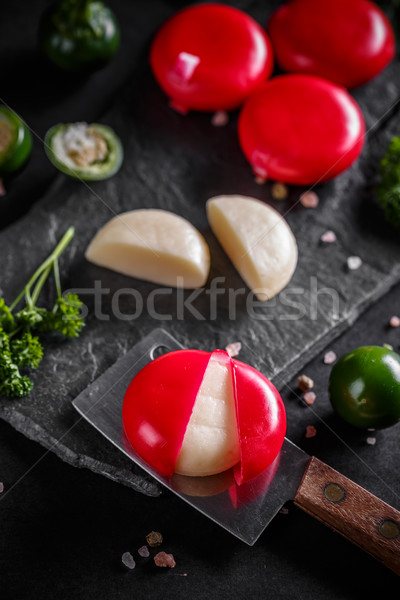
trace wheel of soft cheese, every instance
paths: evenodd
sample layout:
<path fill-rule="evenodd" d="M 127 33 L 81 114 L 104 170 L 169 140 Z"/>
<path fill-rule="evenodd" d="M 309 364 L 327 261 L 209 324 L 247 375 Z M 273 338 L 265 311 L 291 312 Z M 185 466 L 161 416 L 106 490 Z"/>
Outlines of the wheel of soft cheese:
<path fill-rule="evenodd" d="M 224 472 L 233 467 L 235 480 L 240 485 L 260 475 L 276 458 L 282 445 L 286 429 L 286 419 L 283 401 L 273 384 L 257 370 L 246 364 L 230 357 L 226 351 L 216 350 L 211 353 L 198 350 L 179 350 L 164 355 L 152 361 L 139 371 L 130 384 L 124 398 L 122 416 L 126 437 L 138 455 L 163 476 L 170 477 L 175 473 L 196 477 L 202 477 Z"/>

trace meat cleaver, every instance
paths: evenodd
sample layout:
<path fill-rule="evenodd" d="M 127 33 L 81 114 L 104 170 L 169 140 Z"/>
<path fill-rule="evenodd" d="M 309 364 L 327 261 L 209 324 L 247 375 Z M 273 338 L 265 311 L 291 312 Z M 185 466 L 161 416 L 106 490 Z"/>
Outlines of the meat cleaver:
<path fill-rule="evenodd" d="M 137 455 L 125 437 L 122 424 L 122 405 L 125 392 L 133 376 L 157 355 L 182 348 L 178 341 L 163 329 L 156 329 L 138 343 L 86 389 L 73 402 L 74 407 L 87 421 L 134 462 L 171 491 L 228 531 L 248 544 L 253 545 L 272 519 L 287 501 L 292 500 L 298 507 L 344 536 L 377 559 L 400 576 L 400 512 L 387 504 L 316 458 L 308 455 L 286 438 L 279 455 L 272 465 L 261 475 L 241 486 L 236 485 L 231 470 L 219 475 L 195 478 L 175 475 L 171 478 L 163 477 Z"/>

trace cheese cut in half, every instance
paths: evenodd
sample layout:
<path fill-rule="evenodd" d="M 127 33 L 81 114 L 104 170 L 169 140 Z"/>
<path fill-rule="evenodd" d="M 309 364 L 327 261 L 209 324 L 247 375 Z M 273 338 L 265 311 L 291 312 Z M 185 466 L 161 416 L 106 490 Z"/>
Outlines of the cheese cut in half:
<path fill-rule="evenodd" d="M 199 350 L 178 350 L 164 354 L 145 365 L 133 378 L 125 393 L 122 409 L 122 419 L 126 437 L 136 453 L 152 468 L 165 477 L 171 477 L 176 473 L 184 476 L 201 477 L 223 472 L 233 467 L 233 473 L 236 483 L 240 485 L 260 475 L 275 459 L 281 448 L 286 430 L 285 408 L 279 393 L 270 381 L 258 371 L 249 365 L 231 358 L 226 351 L 217 349 L 211 353 Z"/>
<path fill-rule="evenodd" d="M 85 255 L 88 261 L 129 276 L 163 285 L 193 289 L 204 285 L 208 277 L 210 266 L 210 257 L 208 245 L 198 230 L 185 219 L 173 213 L 160 209 L 139 209 L 117 215 L 99 230 L 87 249 Z"/>
<path fill-rule="evenodd" d="M 175 467 L 175 472 L 182 475 L 197 476 L 206 476 L 222 472 L 230 468 L 240 461 L 240 449 L 231 366 L 223 354 L 214 353 L 211 357 L 206 369 L 203 380 L 198 392 Z"/>
<path fill-rule="evenodd" d="M 290 280 L 296 268 L 298 255 L 296 240 L 289 226 L 282 216 L 275 210 L 261 201 L 253 198 L 236 195 L 213 197 L 207 201 L 207 216 L 212 230 L 242 278 L 259 300 L 264 301 L 270 299 L 282 290 Z"/>

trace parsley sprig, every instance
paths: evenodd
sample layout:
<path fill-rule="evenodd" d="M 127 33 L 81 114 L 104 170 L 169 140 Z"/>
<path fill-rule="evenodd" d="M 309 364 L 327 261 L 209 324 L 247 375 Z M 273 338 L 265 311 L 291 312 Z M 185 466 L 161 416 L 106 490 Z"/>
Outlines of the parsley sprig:
<path fill-rule="evenodd" d="M 72 239 L 74 234 L 74 228 L 70 226 L 53 251 L 36 270 L 23 289 L 9 306 L 4 298 L 0 298 L 0 394 L 12 397 L 21 397 L 30 393 L 33 383 L 28 375 L 21 373 L 21 369 L 29 368 L 34 369 L 38 368 L 43 356 L 43 347 L 39 337 L 41 333 L 52 331 L 57 332 L 68 338 L 78 337 L 84 325 L 84 320 L 81 315 L 82 302 L 76 294 L 71 293 L 63 294 L 61 286 L 59 267 L 59 260 L 60 256 Z M 42 288 L 52 273 L 56 291 L 56 301 L 51 310 L 37 305 Z"/>
<path fill-rule="evenodd" d="M 376 190 L 378 201 L 383 210 L 386 220 L 397 228 L 400 228 L 400 136 L 396 136 L 391 139 L 387 149 L 380 162 L 379 168 L 380 182 Z"/>

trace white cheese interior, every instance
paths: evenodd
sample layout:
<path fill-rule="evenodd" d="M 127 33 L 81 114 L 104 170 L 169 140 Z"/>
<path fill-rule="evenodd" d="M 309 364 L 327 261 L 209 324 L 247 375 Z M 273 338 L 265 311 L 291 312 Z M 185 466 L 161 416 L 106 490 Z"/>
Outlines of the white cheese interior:
<path fill-rule="evenodd" d="M 208 276 L 210 265 L 209 249 L 202 235 L 184 218 L 164 210 L 156 209 L 140 209 L 121 214 L 109 221 L 94 237 L 86 252 L 86 258 L 91 262 L 129 276 L 173 287 L 196 288 L 204 285 Z"/>
<path fill-rule="evenodd" d="M 279 213 L 264 203 L 253 198 L 235 195 L 214 197 L 207 201 L 207 215 L 211 228 L 240 275 L 259 300 L 268 300 L 281 291 L 290 280 L 296 267 L 298 254 L 295 238 L 288 224 Z"/>
<path fill-rule="evenodd" d="M 223 472 L 240 461 L 240 450 L 231 370 L 229 366 L 215 357 L 211 357 L 196 399 L 191 417 L 189 421 L 180 452 L 174 470 L 181 475 L 200 476 L 205 476 Z"/>

